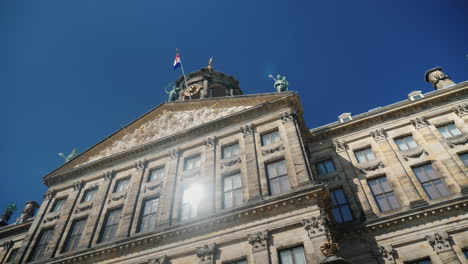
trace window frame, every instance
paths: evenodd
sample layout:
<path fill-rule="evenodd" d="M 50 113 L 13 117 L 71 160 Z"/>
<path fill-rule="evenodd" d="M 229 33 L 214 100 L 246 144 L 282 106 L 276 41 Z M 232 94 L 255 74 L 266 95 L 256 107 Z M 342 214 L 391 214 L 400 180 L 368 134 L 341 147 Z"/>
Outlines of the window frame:
<path fill-rule="evenodd" d="M 436 126 L 437 129 L 439 133 L 442 137 L 442 138 L 446 139 L 450 139 L 463 135 L 463 133 L 462 132 L 454 122 L 450 122 L 445 124 Z M 460 134 L 454 135 L 451 130 L 448 129 L 449 126 L 453 126 L 459 133 Z M 445 132 L 451 135 L 449 136 L 451 137 L 446 137 L 445 138 L 444 133 L 441 132 L 441 129 L 445 129 Z"/>
<path fill-rule="evenodd" d="M 354 220 L 354 218 L 349 200 L 343 187 L 339 187 L 330 191 L 331 196 L 330 198 L 332 202 L 332 213 L 333 217 L 337 223 L 341 223 L 350 222 Z M 347 220 L 346 221 L 342 211 L 342 207 L 346 207 L 348 208 L 351 219 Z M 338 198 L 335 192 L 339 191 L 340 190 L 341 190 L 343 194 L 345 201 L 344 203 L 340 203 Z M 337 220 L 334 213 L 334 209 L 336 208 L 339 213 L 342 220 L 343 221 L 337 221 Z M 333 203 L 333 200 L 335 200 L 336 204 Z"/>
<path fill-rule="evenodd" d="M 117 179 L 115 183 L 115 185 L 113 189 L 113 193 L 118 193 L 122 192 L 127 191 L 130 185 L 130 177 L 124 177 L 126 178 Z M 127 182 L 125 189 L 119 190 L 118 191 L 119 185 L 123 182 Z"/>
<path fill-rule="evenodd" d="M 138 224 L 137 233 L 143 233 L 150 232 L 156 230 L 158 222 L 157 223 L 157 218 L 159 213 L 160 201 L 160 197 L 158 196 L 151 196 L 153 197 L 149 197 L 145 198 L 142 202 L 142 205 L 140 210 L 140 214 Z M 157 200 L 156 212 L 151 212 L 145 215 L 146 203 L 153 200 Z M 144 222 L 145 217 L 154 217 L 154 226 L 147 229 L 142 229 L 143 225 L 143 220 Z"/>
<path fill-rule="evenodd" d="M 147 182 L 154 182 L 158 180 L 158 179 L 161 180 L 165 177 L 165 166 L 163 165 L 161 166 L 160 166 L 150 169 L 149 172 L 146 183 Z M 156 175 L 156 178 L 152 180 L 153 172 L 157 172 L 155 171 L 160 171 L 161 173 Z"/>
<path fill-rule="evenodd" d="M 278 142 L 281 142 L 281 138 L 280 133 L 278 128 L 275 128 L 275 129 L 267 131 L 260 134 L 261 144 L 262 147 L 274 144 Z M 277 137 L 275 137 L 275 141 L 272 140 L 272 135 L 275 134 L 276 132 Z M 268 135 L 270 142 L 268 143 L 265 142 L 265 140 Z"/>
<path fill-rule="evenodd" d="M 290 251 L 291 256 L 293 256 L 293 250 L 298 248 L 302 248 L 302 256 L 305 264 L 307 264 L 306 252 L 305 248 L 303 244 L 297 244 L 299 245 L 290 246 L 292 247 L 281 248 L 277 250 L 278 258 L 278 262 L 279 264 L 283 264 L 281 253 L 286 251 Z M 294 260 L 294 257 L 290 257 L 292 258 L 291 264 L 296 264 Z"/>
<path fill-rule="evenodd" d="M 98 243 L 105 243 L 114 241 L 120 224 L 120 220 L 122 213 L 123 207 L 117 207 L 115 208 L 111 208 L 107 210 L 104 220 L 102 224 L 99 236 Z M 117 223 L 112 223 L 112 225 L 108 224 L 109 218 L 111 213 L 115 212 L 116 211 L 120 211 Z M 115 227 L 114 234 L 113 232 L 112 238 L 104 240 L 104 236 L 109 226 L 113 228 Z"/>
<path fill-rule="evenodd" d="M 315 165 L 317 172 L 318 175 L 322 176 L 327 175 L 331 173 L 336 172 L 336 167 L 332 158 L 331 157 L 327 159 L 323 159 L 316 162 Z M 328 169 L 325 163 L 329 161 L 330 162 L 333 168 L 333 170 L 332 171 L 328 171 Z M 323 174 L 320 168 L 320 167 L 321 164 L 325 164 L 324 167 L 323 167 L 326 172 L 324 173 Z"/>
<path fill-rule="evenodd" d="M 223 176 L 222 179 L 223 179 L 222 183 L 223 197 L 223 209 L 229 209 L 237 207 L 243 204 L 244 203 L 243 196 L 243 190 L 242 175 L 240 171 L 232 173 Z M 240 180 L 240 187 L 234 188 L 233 186 L 230 190 L 226 190 L 226 179 L 229 178 L 236 177 L 234 176 L 238 176 Z M 226 193 L 232 193 L 232 206 L 227 207 L 226 204 Z M 239 204 L 236 204 L 235 199 L 234 197 L 236 192 L 240 192 L 240 196 L 241 200 Z M 235 185 L 234 184 L 231 180 L 231 186 Z"/>
<path fill-rule="evenodd" d="M 414 166 L 411 167 L 411 168 L 418 181 L 422 187 L 429 199 L 432 200 L 448 196 L 451 194 L 449 189 L 446 183 L 443 181 L 441 176 L 434 167 L 432 163 L 424 163 Z M 435 189 L 437 192 L 438 197 L 433 197 L 426 187 L 426 183 L 430 183 L 433 190 Z M 430 167 L 434 174 L 438 178 L 431 178 L 424 168 L 428 168 L 426 167 Z M 428 180 L 422 181 L 421 179 L 416 171 L 417 169 L 421 169 L 422 172 L 424 172 L 424 177 Z M 446 196 L 442 194 L 442 193 L 437 186 L 444 186 L 444 187 L 447 192 Z M 443 185 L 437 185 L 433 182 L 436 182 L 438 181 Z"/>
<path fill-rule="evenodd" d="M 80 202 L 81 203 L 92 201 L 96 199 L 97 194 L 99 187 L 93 187 L 95 188 L 86 189 L 83 194 L 83 196 Z M 92 191 L 95 192 L 93 198 L 89 200 L 86 200 L 87 194 Z"/>
<path fill-rule="evenodd" d="M 401 208 L 401 204 L 397 196 L 394 191 L 393 187 L 391 183 L 386 175 L 383 175 L 375 177 L 366 180 L 368 185 L 375 202 L 376 203 L 378 207 L 380 212 L 383 213 L 399 209 Z M 388 208 L 390 208 L 391 209 L 385 210 L 384 210 L 379 202 L 378 197 L 384 197 L 384 201 L 386 202 Z M 373 190 L 371 182 L 377 182 L 379 187 L 382 192 L 378 193 L 377 193 Z M 387 183 L 391 190 L 386 192 L 384 187 L 380 181 L 378 181 L 382 179 L 385 179 L 386 183 Z M 389 195 L 393 195 L 397 203 L 398 207 L 394 207 L 390 201 L 389 196 Z"/>
<path fill-rule="evenodd" d="M 50 211 L 51 213 L 58 212 L 64 209 L 68 197 L 66 196 L 64 197 L 56 198 Z M 60 201 L 61 203 L 60 208 L 57 208 L 57 206 Z"/>
<path fill-rule="evenodd" d="M 54 234 L 54 230 L 55 226 L 51 227 L 48 227 L 40 231 L 39 236 L 38 236 L 29 257 L 28 262 L 33 261 L 37 261 L 43 259 L 45 253 L 49 245 L 50 239 Z M 42 242 L 43 238 L 45 232 L 51 232 L 46 234 L 49 236 L 43 241 Z M 37 250 L 40 249 L 40 251 Z"/>
<path fill-rule="evenodd" d="M 239 142 L 232 142 L 234 143 L 227 144 L 222 146 L 221 149 L 221 159 L 227 159 L 237 157 L 240 155 L 240 147 Z M 229 157 L 226 157 L 225 152 L 225 150 L 231 148 L 235 146 L 237 146 L 237 152 L 234 156 L 232 153 L 232 150 L 231 150 L 230 154 L 231 153 Z"/>
<path fill-rule="evenodd" d="M 371 146 L 366 146 L 368 147 L 361 148 L 353 151 L 354 154 L 357 162 L 359 163 L 363 163 L 371 161 L 378 159 L 377 158 Z M 362 153 L 368 150 L 369 150 L 373 157 L 372 159 L 368 159 L 368 154 L 370 153 L 365 153 L 364 157 L 365 157 L 366 160 L 364 161 L 360 161 L 359 156 L 358 158 L 358 153 Z"/>
<path fill-rule="evenodd" d="M 8 258 L 6 258 L 6 262 L 5 262 L 6 264 L 11 263 L 12 263 L 15 258 L 16 257 L 18 253 L 20 248 L 18 246 L 17 248 L 13 248 L 10 252 L 9 251 Z"/>
<path fill-rule="evenodd" d="M 269 194 L 272 195 L 276 195 L 283 194 L 289 192 L 292 188 L 291 189 L 291 184 L 289 179 L 288 168 L 286 163 L 286 159 L 283 157 L 284 158 L 274 160 L 269 162 L 265 162 L 265 170 L 266 176 L 268 183 Z M 277 175 L 271 177 L 269 171 L 269 166 L 280 163 L 281 162 L 283 162 L 285 171 L 285 174 Z M 274 194 L 273 189 L 273 180 L 275 180 L 278 179 L 279 188 L 279 192 Z M 288 186 L 287 190 L 282 190 L 281 183 L 285 178 L 288 185 Z M 278 173 L 278 167 L 275 167 L 276 172 Z"/>
<path fill-rule="evenodd" d="M 196 154 L 189 156 L 185 158 L 184 159 L 183 167 L 183 171 L 191 171 L 202 168 L 201 167 L 201 154 L 199 153 L 197 154 Z M 194 163 L 199 165 L 196 167 L 193 166 L 193 164 L 191 168 L 186 167 L 189 160 L 193 160 L 197 158 L 198 158 L 198 162 Z"/>
<path fill-rule="evenodd" d="M 458 156 L 462 163 L 465 167 L 468 167 L 468 152 L 463 152 L 461 153 L 457 153 Z M 466 160 L 464 159 L 463 158 L 464 155 L 466 158 Z"/>
<path fill-rule="evenodd" d="M 86 217 L 74 219 L 66 237 L 64 244 L 62 248 L 62 253 L 69 252 L 73 251 L 79 248 L 79 245 L 80 241 L 85 229 L 88 217 L 86 215 Z M 76 226 L 77 222 L 81 222 L 84 221 L 83 225 L 79 234 L 75 234 L 75 235 L 72 234 Z M 69 247 L 69 246 L 72 240 L 73 242 L 73 246 Z"/>
<path fill-rule="evenodd" d="M 412 134 L 407 134 L 409 135 L 398 136 L 400 137 L 394 138 L 394 141 L 400 151 L 402 151 L 402 152 L 417 148 L 419 146 L 415 140 Z M 407 138 L 411 138 L 411 139 L 414 143 L 417 146 L 412 147 L 408 144 Z M 402 149 L 400 146 L 399 142 L 404 144 L 405 145 L 407 149 L 403 150 Z"/>

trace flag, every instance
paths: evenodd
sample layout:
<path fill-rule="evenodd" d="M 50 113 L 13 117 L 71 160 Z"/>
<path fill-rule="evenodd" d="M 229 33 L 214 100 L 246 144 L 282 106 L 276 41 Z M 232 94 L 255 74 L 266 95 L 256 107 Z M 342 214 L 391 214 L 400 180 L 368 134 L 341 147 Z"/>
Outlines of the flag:
<path fill-rule="evenodd" d="M 180 57 L 178 53 L 176 53 L 176 54 L 173 67 L 175 69 L 179 68 L 181 66 L 181 62 Z"/>

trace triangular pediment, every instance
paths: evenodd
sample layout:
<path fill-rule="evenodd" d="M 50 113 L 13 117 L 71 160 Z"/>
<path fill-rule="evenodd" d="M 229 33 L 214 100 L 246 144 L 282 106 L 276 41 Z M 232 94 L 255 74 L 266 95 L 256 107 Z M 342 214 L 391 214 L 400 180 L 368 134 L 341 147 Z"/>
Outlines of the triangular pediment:
<path fill-rule="evenodd" d="M 175 134 L 237 113 L 247 110 L 251 108 L 282 97 L 290 96 L 292 93 L 269 93 L 271 94 L 252 95 L 204 99 L 164 103 L 153 109 L 84 152 L 77 157 L 51 173 L 48 176 L 72 169 L 113 155 Z"/>

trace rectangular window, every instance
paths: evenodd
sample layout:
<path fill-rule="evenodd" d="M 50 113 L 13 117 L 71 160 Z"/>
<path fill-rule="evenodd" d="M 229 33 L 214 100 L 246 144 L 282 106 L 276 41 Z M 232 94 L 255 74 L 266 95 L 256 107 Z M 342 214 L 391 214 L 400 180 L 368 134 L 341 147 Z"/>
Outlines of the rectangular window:
<path fill-rule="evenodd" d="M 465 257 L 466 258 L 468 259 L 468 248 L 466 248 L 462 250 Z"/>
<path fill-rule="evenodd" d="M 222 159 L 224 159 L 238 156 L 239 154 L 239 145 L 237 142 L 236 144 L 232 144 L 227 146 L 223 146 L 222 149 Z"/>
<path fill-rule="evenodd" d="M 161 167 L 153 169 L 150 172 L 147 182 L 150 182 L 163 179 L 164 175 L 164 167 Z"/>
<path fill-rule="evenodd" d="M 305 256 L 304 251 L 304 247 L 302 246 L 298 246 L 300 247 L 296 247 L 279 251 L 280 260 L 280 264 L 306 264 Z"/>
<path fill-rule="evenodd" d="M 159 198 L 154 198 L 145 201 L 143 207 L 141 215 L 140 222 L 139 232 L 146 232 L 151 231 L 156 229 L 156 222 L 158 210 L 159 202 Z"/>
<path fill-rule="evenodd" d="M 62 210 L 64 208 L 66 200 L 66 198 L 59 198 L 61 199 L 57 199 L 54 204 L 51 210 L 51 212 L 56 212 Z"/>
<path fill-rule="evenodd" d="M 441 135 L 446 139 L 461 135 L 462 134 L 458 128 L 456 127 L 454 123 L 450 123 L 452 124 L 449 124 L 437 127 L 438 130 Z"/>
<path fill-rule="evenodd" d="M 424 259 L 408 262 L 405 262 L 405 264 L 431 264 L 431 260 L 428 258 Z"/>
<path fill-rule="evenodd" d="M 101 235 L 100 242 L 106 242 L 114 240 L 116 235 L 121 215 L 121 208 L 120 208 L 109 211 L 104 222 L 103 231 L 102 229 Z"/>
<path fill-rule="evenodd" d="M 400 151 L 404 151 L 418 147 L 412 136 L 406 136 L 404 137 L 403 137 L 395 139 L 395 142 L 400 150 Z"/>
<path fill-rule="evenodd" d="M 42 231 L 37 240 L 36 246 L 33 249 L 31 254 L 30 261 L 35 261 L 43 258 L 49 242 L 53 234 L 53 228 L 51 228 Z"/>
<path fill-rule="evenodd" d="M 229 208 L 241 205 L 243 203 L 242 194 L 242 188 L 241 175 L 242 174 L 238 173 L 236 174 L 224 177 L 224 208 Z"/>
<path fill-rule="evenodd" d="M 78 248 L 79 242 L 85 226 L 87 218 L 83 219 L 82 219 L 74 221 L 72 225 L 64 246 L 63 252 L 68 252 Z"/>
<path fill-rule="evenodd" d="M 343 223 L 344 222 L 353 220 L 348 200 L 347 199 L 343 189 L 341 188 L 335 190 L 331 192 L 332 206 L 332 211 L 335 221 L 339 223 Z"/>
<path fill-rule="evenodd" d="M 317 170 L 319 175 L 325 175 L 332 172 L 336 171 L 335 166 L 332 160 L 333 159 L 329 159 L 324 161 L 319 162 L 316 164 Z"/>
<path fill-rule="evenodd" d="M 203 196 L 203 189 L 201 185 L 199 184 L 193 184 L 189 186 L 185 186 L 182 199 L 181 218 L 183 220 L 185 220 L 197 217 L 198 213 L 199 202 L 201 199 L 202 194 Z"/>
<path fill-rule="evenodd" d="M 127 190 L 130 182 L 130 178 L 125 178 L 127 179 L 122 179 L 117 181 L 114 189 L 114 193 L 122 192 L 123 191 Z"/>
<path fill-rule="evenodd" d="M 430 199 L 434 199 L 445 196 L 450 195 L 447 187 L 436 173 L 433 168 L 431 164 L 427 164 L 422 166 L 416 167 L 413 168 L 413 171 L 422 185 L 425 191 Z"/>
<path fill-rule="evenodd" d="M 395 195 L 391 186 L 386 177 L 382 177 L 374 179 L 368 181 L 371 191 L 379 208 L 381 212 L 383 212 L 394 209 L 400 208 L 400 205 Z"/>
<path fill-rule="evenodd" d="M 200 168 L 201 160 L 200 155 L 198 155 L 193 157 L 187 158 L 185 159 L 184 164 L 184 170 L 190 170 Z"/>
<path fill-rule="evenodd" d="M 288 177 L 286 165 L 284 159 L 266 165 L 266 169 L 268 178 L 269 187 L 271 195 L 273 195 L 283 193 L 288 191 L 291 189 Z"/>
<path fill-rule="evenodd" d="M 362 163 L 368 161 L 370 161 L 375 159 L 375 156 L 372 150 L 373 149 L 369 147 L 364 149 L 363 149 L 356 151 L 355 150 L 355 155 L 357 159 L 358 163 Z"/>
<path fill-rule="evenodd" d="M 92 189 L 86 190 L 83 196 L 82 201 L 83 202 L 91 201 L 95 199 L 98 189 L 99 188 L 96 188 Z"/>
<path fill-rule="evenodd" d="M 459 154 L 459 156 L 462 161 L 464 165 L 464 166 L 468 167 L 468 153 L 462 153 L 464 154 Z"/>
<path fill-rule="evenodd" d="M 273 131 L 268 133 L 266 133 L 261 136 L 261 140 L 262 146 L 264 146 L 275 143 L 280 141 L 279 131 L 277 130 Z"/>
<path fill-rule="evenodd" d="M 15 258 L 18 252 L 19 248 L 16 248 L 12 250 L 6 261 L 6 263 L 10 263 L 13 262 L 13 261 Z"/>
<path fill-rule="evenodd" d="M 243 260 L 232 261 L 224 263 L 222 264 L 247 264 L 247 260 L 245 259 L 241 259 Z"/>

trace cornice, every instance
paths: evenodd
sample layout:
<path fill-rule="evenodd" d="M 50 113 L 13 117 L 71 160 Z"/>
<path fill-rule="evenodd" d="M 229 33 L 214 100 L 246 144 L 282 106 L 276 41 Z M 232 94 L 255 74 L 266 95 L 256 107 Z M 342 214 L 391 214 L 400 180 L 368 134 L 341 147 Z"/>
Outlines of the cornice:
<path fill-rule="evenodd" d="M 28 232 L 29 228 L 31 225 L 34 219 L 34 217 L 30 218 L 25 222 L 20 224 L 10 224 L 1 228 L 0 229 L 0 237 L 7 237 L 13 235 L 24 233 Z"/>
<path fill-rule="evenodd" d="M 265 215 L 289 212 L 293 209 L 302 208 L 321 203 L 328 198 L 327 192 L 324 185 L 317 185 L 304 188 L 300 188 L 291 193 L 254 202 L 247 203 L 243 206 L 232 210 L 215 214 L 204 218 L 181 222 L 175 225 L 144 234 L 130 237 L 123 240 L 108 244 L 97 245 L 92 248 L 76 252 L 69 256 L 65 255 L 50 259 L 38 262 L 36 263 L 95 263 L 101 260 L 125 255 L 180 241 L 194 237 L 204 235 L 208 233 L 227 229 L 235 224 L 251 222 L 265 217 Z"/>

